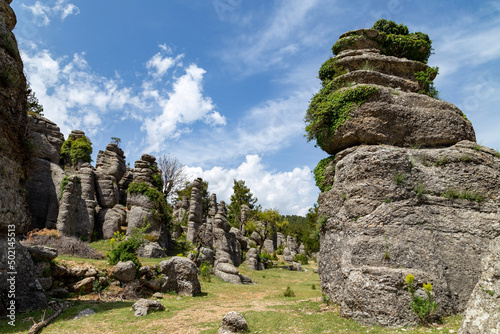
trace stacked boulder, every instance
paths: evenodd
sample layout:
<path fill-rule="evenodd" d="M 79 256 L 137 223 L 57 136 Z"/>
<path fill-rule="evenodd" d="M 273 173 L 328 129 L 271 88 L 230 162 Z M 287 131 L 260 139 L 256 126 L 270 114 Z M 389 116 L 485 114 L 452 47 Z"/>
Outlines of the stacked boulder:
<path fill-rule="evenodd" d="M 107 144 L 106 151 L 99 151 L 96 164 L 95 180 L 96 196 L 100 208 L 96 217 L 96 230 L 99 238 L 109 239 L 113 237 L 114 233 L 120 231 L 125 227 L 126 221 L 126 213 L 125 208 L 119 200 L 127 197 L 119 194 L 122 192 L 126 192 L 126 188 L 119 188 L 125 186 L 121 181 L 127 171 L 123 150 L 114 143 Z M 127 188 L 129 183 L 126 183 Z"/>
<path fill-rule="evenodd" d="M 197 241 L 202 223 L 203 213 L 203 206 L 201 193 L 202 191 L 202 178 L 198 178 L 193 181 L 192 190 L 189 209 L 188 221 L 187 232 L 186 237 L 188 241 L 192 243 L 196 243 Z"/>
<path fill-rule="evenodd" d="M 426 64 L 404 58 L 381 54 L 383 50 L 378 30 L 364 29 L 343 34 L 335 45 L 337 56 L 330 61 L 339 73 L 329 78 L 323 76 L 323 86 L 332 89 L 331 96 L 336 97 L 343 93 L 371 92 L 367 98 L 350 106 L 348 116 L 325 138 L 316 138 L 320 146 L 331 155 L 333 175 L 322 175 L 332 183 L 322 185 L 324 192 L 320 194 L 318 217 L 325 217 L 320 233 L 319 271 L 323 293 L 341 306 L 341 314 L 365 323 L 385 325 L 404 325 L 417 323 L 418 318 L 409 308 L 411 301 L 405 281 L 407 274 L 413 274 L 421 289 L 424 282 L 431 282 L 441 315 L 454 314 L 463 311 L 481 273 L 480 262 L 491 240 L 500 235 L 500 212 L 496 200 L 500 195 L 500 154 L 475 143 L 475 135 L 471 124 L 455 105 L 416 92 L 424 89 L 414 76 L 416 72 L 429 72 Z"/>

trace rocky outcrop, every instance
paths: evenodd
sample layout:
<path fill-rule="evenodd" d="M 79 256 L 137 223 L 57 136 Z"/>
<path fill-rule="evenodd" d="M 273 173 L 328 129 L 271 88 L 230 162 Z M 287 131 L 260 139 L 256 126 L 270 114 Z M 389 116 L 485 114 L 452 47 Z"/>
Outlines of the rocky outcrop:
<path fill-rule="evenodd" d="M 193 181 L 193 185 L 192 189 L 189 209 L 188 220 L 188 224 L 186 237 L 189 242 L 196 243 L 197 239 L 202 223 L 202 198 L 201 194 L 202 188 L 202 178 L 198 178 Z"/>
<path fill-rule="evenodd" d="M 125 157 L 122 149 L 118 147 L 115 143 L 111 143 L 107 145 L 107 146 L 105 151 L 99 151 L 97 156 L 96 165 L 96 169 L 105 171 L 105 173 L 114 177 L 116 182 L 120 181 L 125 174 L 127 170 L 125 161 Z"/>
<path fill-rule="evenodd" d="M 230 263 L 229 259 L 223 258 L 216 263 L 214 270 L 214 274 L 226 282 L 234 284 L 251 284 L 252 282 L 250 278 L 240 273 L 238 269 L 234 265 Z"/>
<path fill-rule="evenodd" d="M 488 251 L 482 260 L 481 270 L 482 270 L 481 276 L 474 289 L 469 299 L 466 310 L 464 313 L 461 325 L 458 334 L 465 334 L 500 333 L 500 237 L 496 237 L 491 243 Z"/>
<path fill-rule="evenodd" d="M 137 271 L 134 262 L 130 261 L 122 262 L 121 261 L 117 263 L 113 269 L 113 274 L 116 279 L 122 282 L 130 282 L 134 280 L 136 276 Z"/>
<path fill-rule="evenodd" d="M 8 315 L 10 320 L 15 321 L 16 314 L 32 309 L 40 309 L 48 306 L 43 289 L 34 272 L 34 264 L 26 248 L 17 241 L 16 236 L 27 232 L 31 223 L 25 189 L 27 179 L 29 175 L 31 153 L 39 149 L 38 154 L 51 159 L 56 159 L 55 155 L 49 152 L 51 148 L 46 146 L 47 152 L 41 148 L 46 144 L 45 139 L 50 143 L 48 136 L 28 139 L 27 97 L 26 82 L 23 72 L 23 65 L 15 37 L 12 31 L 16 24 L 16 17 L 10 5 L 11 1 L 0 0 L 0 80 L 0 216 L 0 249 L 4 250 L 0 253 L 0 315 Z M 41 146 L 37 139 L 45 144 Z"/>
<path fill-rule="evenodd" d="M 157 242 L 147 242 L 137 249 L 137 252 L 138 256 L 146 258 L 160 258 L 165 257 L 167 256 L 165 252 Z"/>
<path fill-rule="evenodd" d="M 118 204 L 111 208 L 102 208 L 98 213 L 95 220 L 96 224 L 95 226 L 95 230 L 99 239 L 109 239 L 113 238 L 115 233 L 123 230 L 126 226 L 126 222 L 127 212 L 124 206 Z"/>
<path fill-rule="evenodd" d="M 353 107 L 345 121 L 326 137 L 320 145 L 327 153 L 336 154 L 331 165 L 330 190 L 320 194 L 318 216 L 326 219 L 320 230 L 319 271 L 323 293 L 341 306 L 341 314 L 365 323 L 385 325 L 404 325 L 416 323 L 418 319 L 409 307 L 411 301 L 404 280 L 407 274 L 414 274 L 418 289 L 426 282 L 431 282 L 441 315 L 462 312 L 480 275 L 479 262 L 491 240 L 500 235 L 497 199 L 500 195 L 500 154 L 490 149 L 477 145 L 472 125 L 458 108 L 449 103 L 417 93 L 415 72 L 427 70 L 427 65 L 406 59 L 380 54 L 377 38 L 354 37 L 332 61 L 343 71 L 334 80 L 322 83 L 336 92 L 347 92 L 363 85 L 374 87 L 375 91 L 366 101 Z M 298 249 L 287 241 L 288 246 L 284 253 L 289 256 Z M 364 36 L 378 32 L 362 30 L 348 34 Z"/>
<path fill-rule="evenodd" d="M 176 256 L 170 259 L 162 261 L 159 265 L 163 280 L 162 286 L 161 288 L 163 292 L 170 290 L 176 291 L 177 295 L 194 296 L 201 293 L 201 286 L 198 280 L 198 269 L 193 261 L 186 258 Z"/>
<path fill-rule="evenodd" d="M 176 239 L 180 237 L 182 233 L 182 229 L 181 225 L 185 219 L 187 222 L 189 206 L 189 202 L 188 197 L 182 196 L 182 200 L 177 202 L 174 207 L 172 218 L 172 226 L 173 224 L 172 233 L 172 238 Z"/>
<path fill-rule="evenodd" d="M 62 193 L 61 198 L 61 203 L 57 220 L 56 229 L 69 236 L 73 236 L 87 240 L 90 240 L 94 225 L 93 217 L 91 220 L 88 210 L 87 203 L 82 197 L 82 183 L 80 178 L 75 174 L 64 179 L 65 186 L 61 189 Z"/>
<path fill-rule="evenodd" d="M 248 266 L 250 270 L 264 270 L 265 268 L 264 264 L 260 262 L 259 263 L 258 254 L 258 250 L 255 248 L 250 248 L 247 253 L 246 256 L 245 262 Z"/>
<path fill-rule="evenodd" d="M 64 141 L 64 137 L 59 128 L 56 124 L 44 117 L 37 114 L 29 114 L 28 117 L 29 139 L 33 148 L 32 156 L 49 161 L 56 164 L 59 164 L 61 147 Z"/>

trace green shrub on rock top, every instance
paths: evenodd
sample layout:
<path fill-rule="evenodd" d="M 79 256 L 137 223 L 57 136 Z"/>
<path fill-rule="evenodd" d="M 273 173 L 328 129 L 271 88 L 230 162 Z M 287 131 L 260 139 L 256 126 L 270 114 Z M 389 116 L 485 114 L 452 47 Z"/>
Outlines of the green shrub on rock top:
<path fill-rule="evenodd" d="M 359 85 L 355 87 L 336 91 L 335 86 L 332 82 L 321 89 L 312 99 L 310 103 L 305 117 L 307 137 L 308 141 L 315 139 L 318 146 L 328 152 L 327 144 L 335 134 L 336 130 L 348 120 L 351 111 L 365 102 L 372 96 L 380 90 L 376 86 Z"/>
<path fill-rule="evenodd" d="M 91 142 L 85 135 L 75 140 L 71 135 L 63 144 L 61 148 L 60 155 L 61 160 L 65 163 L 69 163 L 75 165 L 79 160 L 90 163 L 91 161 L 91 155 L 93 150 Z"/>
<path fill-rule="evenodd" d="M 389 34 L 405 35 L 409 35 L 409 31 L 406 25 L 402 24 L 397 24 L 393 21 L 384 19 L 380 19 L 376 21 L 372 27 L 372 29 Z"/>
<path fill-rule="evenodd" d="M 127 192 L 130 194 L 140 193 L 147 197 L 154 203 L 155 207 L 155 212 L 156 217 L 166 225 L 169 226 L 171 222 L 171 216 L 172 210 L 170 206 L 169 206 L 163 193 L 158 190 L 157 188 L 151 187 L 147 183 L 143 182 L 133 182 L 128 185 Z"/>
<path fill-rule="evenodd" d="M 420 89 L 418 93 L 427 95 L 434 98 L 438 98 L 438 92 L 434 86 L 433 83 L 434 78 L 437 76 L 439 69 L 438 67 L 429 67 L 424 71 L 420 71 L 415 73 L 415 77 L 418 82 L 421 89 Z"/>

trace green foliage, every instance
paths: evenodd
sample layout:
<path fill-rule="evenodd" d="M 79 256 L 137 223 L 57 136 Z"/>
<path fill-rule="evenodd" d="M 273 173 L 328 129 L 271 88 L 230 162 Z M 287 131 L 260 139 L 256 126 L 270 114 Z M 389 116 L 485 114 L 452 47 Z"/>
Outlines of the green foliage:
<path fill-rule="evenodd" d="M 490 295 L 492 298 L 495 294 L 495 291 L 487 289 L 483 287 L 481 287 L 481 290 L 486 293 Z"/>
<path fill-rule="evenodd" d="M 434 98 L 438 98 L 439 93 L 434 86 L 433 81 L 438 74 L 439 68 L 437 67 L 429 67 L 424 71 L 419 71 L 415 73 L 415 77 L 419 84 L 420 88 L 418 93 L 427 95 Z"/>
<path fill-rule="evenodd" d="M 442 166 L 447 164 L 449 161 L 448 157 L 444 157 L 434 163 L 434 165 L 438 167 L 438 166 Z"/>
<path fill-rule="evenodd" d="M 107 254 L 109 264 L 115 265 L 119 262 L 132 261 L 135 265 L 138 270 L 140 268 L 141 264 L 137 256 L 136 251 L 144 242 L 144 238 L 147 230 L 151 227 L 147 224 L 140 228 L 134 228 L 130 234 L 127 240 L 120 242 L 116 248 L 114 248 L 109 252 Z"/>
<path fill-rule="evenodd" d="M 389 34 L 404 35 L 408 35 L 409 31 L 406 25 L 402 24 L 397 24 L 393 21 L 384 19 L 380 19 L 376 21 L 372 27 L 372 29 Z"/>
<path fill-rule="evenodd" d="M 335 91 L 336 87 L 332 82 L 319 91 L 312 99 L 310 103 L 305 117 L 306 127 L 306 134 L 308 141 L 315 139 L 318 146 L 325 150 L 327 149 L 327 144 L 337 130 L 345 121 L 349 119 L 349 115 L 353 108 L 357 108 L 380 90 L 374 86 L 360 85 L 354 88 L 350 88 L 340 91 Z"/>
<path fill-rule="evenodd" d="M 329 156 L 329 157 L 322 159 L 315 168 L 314 171 L 314 175 L 316 183 L 321 192 L 329 191 L 333 185 L 329 184 L 325 184 L 325 177 L 326 179 L 325 172 L 326 168 L 330 162 L 334 162 L 335 156 Z"/>
<path fill-rule="evenodd" d="M 203 216 L 206 216 L 208 214 L 209 196 L 210 196 L 208 192 L 208 182 L 204 181 L 202 181 L 202 190 L 201 194 L 202 198 L 202 208 Z M 185 197 L 189 200 L 191 196 L 193 185 L 191 182 L 186 182 L 184 188 L 175 191 L 176 195 L 174 202 L 181 201 L 184 196 Z"/>
<path fill-rule="evenodd" d="M 150 187 L 147 183 L 143 182 L 133 182 L 129 184 L 127 191 L 130 194 L 138 193 L 142 194 L 150 199 L 154 203 L 155 207 L 155 214 L 158 219 L 166 225 L 169 226 L 171 222 L 172 213 L 172 209 L 168 204 L 165 197 L 162 192 L 155 188 Z"/>
<path fill-rule="evenodd" d="M 287 287 L 283 294 L 284 297 L 295 297 L 295 292 L 289 287 L 291 286 L 287 286 Z"/>
<path fill-rule="evenodd" d="M 354 34 L 352 34 L 344 37 L 338 40 L 332 47 L 332 53 L 335 55 L 339 54 L 340 52 L 349 48 L 355 44 L 357 40 L 358 40 L 362 37 L 361 36 Z"/>
<path fill-rule="evenodd" d="M 200 266 L 200 274 L 203 280 L 208 281 L 206 282 L 211 282 L 211 277 L 212 267 L 208 261 L 204 261 Z"/>
<path fill-rule="evenodd" d="M 348 72 L 341 66 L 337 64 L 335 58 L 331 57 L 321 65 L 318 75 L 318 77 L 322 82 L 322 83 L 324 87 L 327 83 L 344 74 Z"/>
<path fill-rule="evenodd" d="M 405 179 L 406 181 L 407 175 L 404 173 L 396 173 L 393 178 L 393 181 L 398 185 L 400 185 L 404 184 Z"/>
<path fill-rule="evenodd" d="M 258 199 L 254 197 L 249 188 L 245 184 L 245 180 L 238 180 L 234 179 L 233 189 L 233 193 L 230 198 L 230 203 L 228 207 L 228 220 L 230 224 L 234 227 L 239 228 L 240 226 L 241 209 L 242 205 L 246 204 L 252 210 L 256 209 L 256 204 Z"/>
<path fill-rule="evenodd" d="M 318 218 L 317 223 L 317 225 L 320 229 L 324 227 L 326 224 L 328 217 L 326 215 L 322 215 L 322 216 Z"/>
<path fill-rule="evenodd" d="M 69 181 L 69 177 L 71 176 L 66 175 L 62 180 L 60 186 L 60 194 L 59 199 L 61 199 L 65 190 L 65 188 L 67 185 Z"/>
<path fill-rule="evenodd" d="M 330 297 L 328 295 L 324 294 L 323 294 L 321 299 L 322 303 L 327 304 L 325 305 L 330 305 L 332 303 Z"/>
<path fill-rule="evenodd" d="M 431 316 L 438 309 L 438 304 L 433 300 L 432 295 L 432 290 L 433 288 L 431 283 L 424 283 L 423 288 L 426 294 L 427 298 L 422 298 L 415 295 L 416 290 L 413 285 L 414 279 L 414 275 L 408 274 L 405 280 L 407 284 L 408 290 L 410 292 L 412 300 L 411 305 L 411 310 L 417 314 L 422 324 L 429 322 Z"/>
<path fill-rule="evenodd" d="M 26 108 L 28 113 L 32 113 L 37 114 L 41 116 L 43 116 L 43 111 L 44 111 L 43 107 L 39 102 L 34 92 L 31 88 L 29 82 L 27 82 L 26 88 L 27 104 Z"/>
<path fill-rule="evenodd" d="M 442 193 L 442 196 L 447 198 L 450 199 L 465 199 L 469 201 L 482 202 L 486 201 L 486 197 L 483 195 L 479 193 L 467 190 L 448 189 L 446 192 Z"/>
<path fill-rule="evenodd" d="M 303 254 L 297 254 L 293 257 L 293 261 L 298 262 L 302 265 L 307 265 L 308 263 L 308 259 L 307 255 Z"/>
<path fill-rule="evenodd" d="M 121 141 L 121 139 L 117 137 L 111 137 L 112 142 L 116 144 L 118 146 L 120 145 Z"/>
<path fill-rule="evenodd" d="M 422 183 L 416 183 L 414 187 L 414 189 L 416 196 L 420 198 L 424 196 L 422 195 L 428 194 L 429 192 Z"/>
<path fill-rule="evenodd" d="M 71 135 L 63 144 L 61 148 L 60 155 L 61 160 L 65 163 L 69 163 L 75 165 L 79 160 L 90 163 L 91 161 L 91 155 L 93 150 L 91 141 L 85 136 L 83 136 L 75 140 Z"/>

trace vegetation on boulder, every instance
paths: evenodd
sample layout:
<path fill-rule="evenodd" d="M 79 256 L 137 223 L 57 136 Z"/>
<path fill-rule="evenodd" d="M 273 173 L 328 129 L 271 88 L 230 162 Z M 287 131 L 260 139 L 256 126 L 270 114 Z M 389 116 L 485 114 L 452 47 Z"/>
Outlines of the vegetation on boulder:
<path fill-rule="evenodd" d="M 326 178 L 325 172 L 328 165 L 328 164 L 334 160 L 335 156 L 329 156 L 329 157 L 322 159 L 317 165 L 314 170 L 314 174 L 316 185 L 320 189 L 322 193 L 323 192 L 330 190 L 332 186 L 332 184 L 325 184 Z"/>
<path fill-rule="evenodd" d="M 71 135 L 63 144 L 61 148 L 60 155 L 61 160 L 65 163 L 73 165 L 77 164 L 78 160 L 89 163 L 91 162 L 92 146 L 92 142 L 85 136 L 75 139 Z"/>
<path fill-rule="evenodd" d="M 154 203 L 155 207 L 155 214 L 164 224 L 168 226 L 171 224 L 172 210 L 170 206 L 169 206 L 163 193 L 156 188 L 150 187 L 147 183 L 143 182 L 133 182 L 129 184 L 127 191 L 130 194 L 135 194 L 137 193 L 142 194 L 148 198 Z"/>

